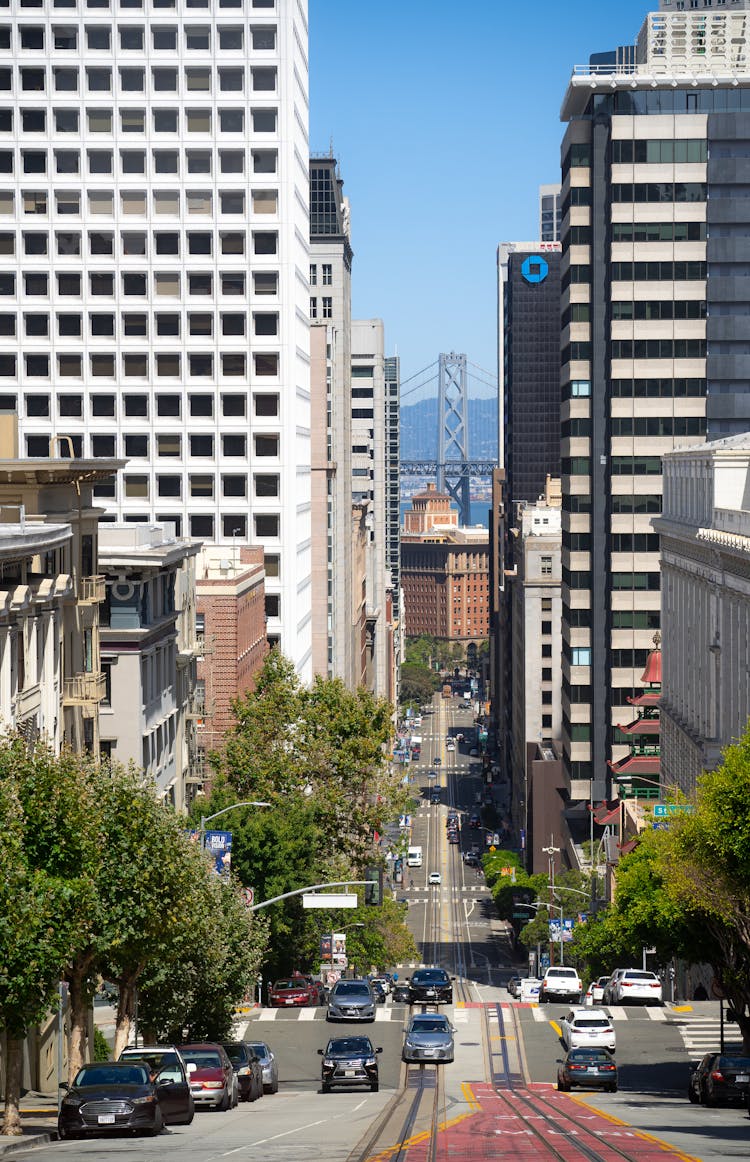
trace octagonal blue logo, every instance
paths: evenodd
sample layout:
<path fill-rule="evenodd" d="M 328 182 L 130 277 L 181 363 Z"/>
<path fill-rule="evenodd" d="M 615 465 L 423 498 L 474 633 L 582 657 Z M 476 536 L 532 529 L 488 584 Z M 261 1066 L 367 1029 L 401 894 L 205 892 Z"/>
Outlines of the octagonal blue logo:
<path fill-rule="evenodd" d="M 522 265 L 521 270 L 522 275 L 527 282 L 531 284 L 539 284 L 545 280 L 549 272 L 549 268 L 548 264 L 542 256 L 531 256 L 526 259 Z"/>

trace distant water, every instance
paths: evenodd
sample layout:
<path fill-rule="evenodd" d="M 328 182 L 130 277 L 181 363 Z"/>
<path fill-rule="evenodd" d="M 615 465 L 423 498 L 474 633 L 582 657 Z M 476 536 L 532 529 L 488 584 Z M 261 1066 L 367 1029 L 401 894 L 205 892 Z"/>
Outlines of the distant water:
<path fill-rule="evenodd" d="M 491 506 L 491 502 L 488 498 L 487 500 L 472 500 L 470 507 L 471 516 L 470 522 L 471 526 L 480 525 L 488 529 L 488 514 Z M 400 505 L 401 520 L 402 526 L 405 511 L 411 508 L 411 501 L 402 501 Z"/>

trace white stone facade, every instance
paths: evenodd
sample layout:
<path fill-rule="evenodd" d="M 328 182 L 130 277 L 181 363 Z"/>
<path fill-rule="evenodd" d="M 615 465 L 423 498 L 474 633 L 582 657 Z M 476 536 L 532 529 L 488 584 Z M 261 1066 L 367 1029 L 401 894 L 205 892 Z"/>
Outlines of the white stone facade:
<path fill-rule="evenodd" d="M 661 782 L 691 791 L 701 770 L 716 767 L 723 749 L 743 733 L 750 717 L 750 468 L 750 436 L 741 436 L 667 454 L 664 459 L 664 514 L 653 522 L 661 535 L 663 683 L 661 709 Z"/>
<path fill-rule="evenodd" d="M 77 456 L 127 456 L 128 468 L 117 482 L 96 491 L 119 521 L 174 520 L 181 535 L 226 544 L 235 539 L 261 544 L 270 559 L 269 590 L 280 599 L 267 628 L 307 680 L 310 676 L 309 238 L 307 0 L 143 0 L 122 4 L 82 1 L 46 8 L 11 7 L 0 18 L 0 235 L 0 304 L 3 350 L 0 354 L 0 405 L 18 409 L 22 456 L 46 456 L 50 433 L 70 435 Z"/>

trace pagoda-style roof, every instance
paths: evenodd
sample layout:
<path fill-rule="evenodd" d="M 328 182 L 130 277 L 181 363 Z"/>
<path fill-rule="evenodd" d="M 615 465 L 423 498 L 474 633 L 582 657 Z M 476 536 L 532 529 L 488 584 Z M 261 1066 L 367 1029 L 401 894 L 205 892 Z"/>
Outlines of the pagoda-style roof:
<path fill-rule="evenodd" d="M 660 755 L 643 755 L 631 754 L 616 762 L 608 764 L 618 777 L 623 774 L 635 776 L 643 776 L 658 775 L 660 771 Z"/>
<path fill-rule="evenodd" d="M 614 805 L 604 802 L 594 809 L 594 820 L 598 825 L 603 826 L 608 824 L 618 819 L 620 808 L 619 800 Z"/>
<path fill-rule="evenodd" d="M 629 724 L 625 725 L 621 724 L 617 724 L 617 729 L 622 733 L 628 735 L 642 735 L 659 736 L 660 730 L 660 721 L 658 717 L 654 718 L 639 717 Z"/>
<path fill-rule="evenodd" d="M 661 692 L 646 692 L 636 697 L 627 697 L 626 701 L 630 704 L 634 706 L 653 707 L 658 708 L 661 698 Z"/>
<path fill-rule="evenodd" d="M 636 837 L 618 845 L 620 854 L 621 857 L 631 853 L 638 845 L 640 839 Z"/>
<path fill-rule="evenodd" d="M 661 686 L 662 678 L 661 651 L 659 649 L 654 649 L 648 655 L 645 669 L 639 681 L 646 687 Z"/>

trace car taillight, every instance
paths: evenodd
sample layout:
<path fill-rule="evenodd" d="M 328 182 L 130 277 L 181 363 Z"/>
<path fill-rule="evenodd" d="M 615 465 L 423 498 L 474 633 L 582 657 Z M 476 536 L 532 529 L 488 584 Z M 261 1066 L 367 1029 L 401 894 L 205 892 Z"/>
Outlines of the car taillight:
<path fill-rule="evenodd" d="M 612 1064 L 605 1064 L 600 1067 L 601 1071 L 616 1071 L 616 1066 Z"/>
<path fill-rule="evenodd" d="M 623 987 L 632 987 L 633 983 L 634 982 L 625 981 L 620 982 L 622 983 Z"/>
<path fill-rule="evenodd" d="M 661 987 L 660 982 L 650 982 L 650 987 L 655 988 L 659 988 Z"/>
<path fill-rule="evenodd" d="M 725 1080 L 723 1075 L 720 1070 L 715 1070 L 711 1072 L 711 1076 L 713 1080 L 721 1082 Z"/>

